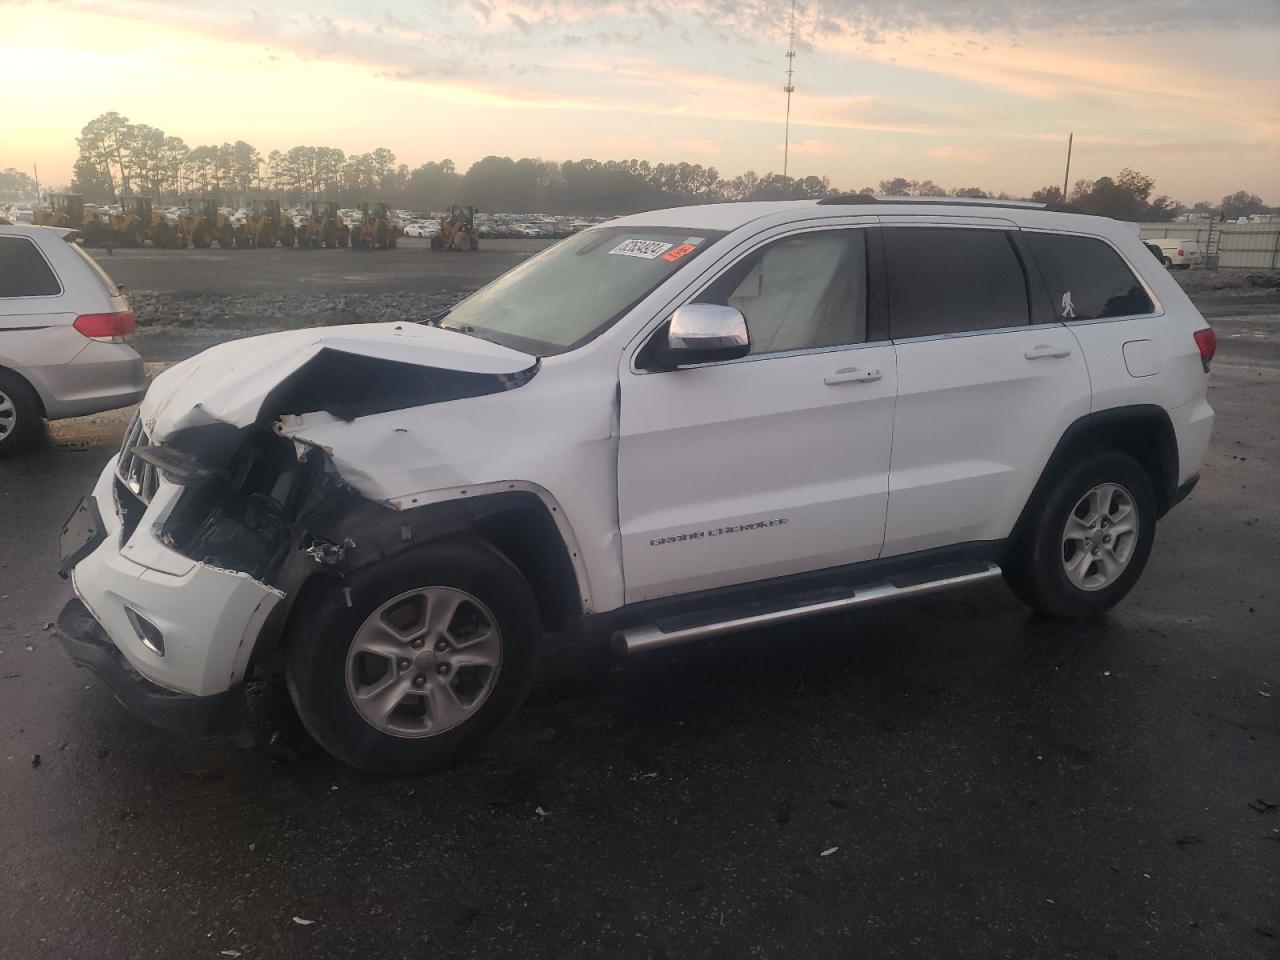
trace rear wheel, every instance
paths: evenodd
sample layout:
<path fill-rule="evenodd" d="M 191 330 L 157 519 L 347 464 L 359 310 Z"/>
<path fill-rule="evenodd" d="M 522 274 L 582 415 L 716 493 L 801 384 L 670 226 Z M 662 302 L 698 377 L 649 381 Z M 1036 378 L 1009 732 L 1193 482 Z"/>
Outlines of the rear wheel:
<path fill-rule="evenodd" d="M 1167 268 L 1171 268 L 1173 265 L 1171 258 L 1166 256 L 1167 257 L 1163 257 L 1163 265 Z"/>
<path fill-rule="evenodd" d="M 36 444 L 42 433 L 42 409 L 38 396 L 24 380 L 8 371 L 0 369 L 0 458 L 14 455 L 29 449 Z"/>
<path fill-rule="evenodd" d="M 408 773 L 440 769 L 470 754 L 519 707 L 535 677 L 541 629 L 536 601 L 523 576 L 501 555 L 482 545 L 443 543 L 424 551 L 398 555 L 347 577 L 343 589 L 315 606 L 293 632 L 287 656 L 287 685 L 304 725 L 323 747 L 345 763 L 373 772 Z"/>
<path fill-rule="evenodd" d="M 1013 592 L 1027 604 L 1047 614 L 1063 618 L 1081 618 L 1102 615 L 1122 600 L 1140 577 L 1153 545 L 1157 507 L 1152 481 L 1141 465 L 1124 453 L 1109 451 L 1088 456 L 1064 472 L 1042 499 L 1037 514 L 1010 553 L 1005 565 L 1005 578 Z"/>

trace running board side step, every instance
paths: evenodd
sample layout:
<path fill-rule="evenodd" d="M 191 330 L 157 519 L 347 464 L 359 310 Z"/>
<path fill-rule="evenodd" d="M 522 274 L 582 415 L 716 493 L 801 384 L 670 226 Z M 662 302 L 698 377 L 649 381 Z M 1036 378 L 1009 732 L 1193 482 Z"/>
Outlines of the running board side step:
<path fill-rule="evenodd" d="M 613 647 L 619 653 L 630 654 L 700 639 L 778 624 L 842 610 L 928 594 L 998 578 L 1002 571 L 996 563 L 986 562 L 940 568 L 932 580 L 910 575 L 895 576 L 883 581 L 841 590 L 837 595 L 815 600 L 812 595 L 797 604 L 757 613 L 747 613 L 740 608 L 737 614 L 687 626 L 669 622 L 665 630 L 661 622 L 617 631 L 612 638 Z"/>

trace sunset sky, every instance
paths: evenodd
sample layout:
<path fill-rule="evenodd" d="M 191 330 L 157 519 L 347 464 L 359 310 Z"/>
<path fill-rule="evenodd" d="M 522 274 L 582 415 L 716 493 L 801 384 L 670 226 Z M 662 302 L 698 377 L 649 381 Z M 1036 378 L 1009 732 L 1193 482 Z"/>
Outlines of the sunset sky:
<path fill-rule="evenodd" d="M 724 175 L 782 170 L 785 53 L 789 2 L 698 0 L 685 4 L 575 0 L 363 2 L 88 0 L 0 1 L 0 82 L 5 93 L 0 130 L 0 167 L 38 168 L 45 185 L 69 182 L 79 128 L 97 114 L 111 109 L 196 144 L 246 139 L 263 152 L 307 142 L 361 153 L 385 145 L 409 166 L 449 157 L 462 168 L 483 155 L 694 161 L 716 166 Z M 1076 132 L 1072 177 L 1096 178 L 1130 166 L 1156 178 L 1156 189 L 1188 204 L 1244 188 L 1280 204 L 1280 0 L 810 0 L 799 5 L 790 174 L 828 174 L 835 185 L 856 189 L 895 176 L 1021 193 L 1062 180 L 1067 132 Z"/>

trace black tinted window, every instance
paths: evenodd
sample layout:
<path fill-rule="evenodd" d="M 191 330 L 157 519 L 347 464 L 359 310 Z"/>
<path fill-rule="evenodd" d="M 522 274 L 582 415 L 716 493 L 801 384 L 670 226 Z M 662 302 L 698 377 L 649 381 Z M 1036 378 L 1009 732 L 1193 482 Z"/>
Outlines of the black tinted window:
<path fill-rule="evenodd" d="M 914 227 L 893 227 L 885 229 L 891 336 L 896 339 L 1016 326 L 1029 324 L 1028 294 L 1023 269 L 1010 236 L 1002 230 Z"/>
<path fill-rule="evenodd" d="M 59 295 L 61 289 L 57 279 L 34 243 L 25 237 L 0 237 L 0 297 L 26 297 Z"/>
<path fill-rule="evenodd" d="M 866 232 L 858 229 L 806 233 L 778 240 L 751 254 L 733 266 L 699 297 L 697 302 L 727 305 L 737 309 L 746 317 L 753 355 L 861 343 L 866 341 Z"/>
<path fill-rule="evenodd" d="M 1153 309 L 1150 298 L 1122 258 L 1104 241 L 1087 237 L 1029 232 L 1024 234 L 1049 289 L 1055 311 L 1059 319 L 1096 319 L 1150 313 Z"/>

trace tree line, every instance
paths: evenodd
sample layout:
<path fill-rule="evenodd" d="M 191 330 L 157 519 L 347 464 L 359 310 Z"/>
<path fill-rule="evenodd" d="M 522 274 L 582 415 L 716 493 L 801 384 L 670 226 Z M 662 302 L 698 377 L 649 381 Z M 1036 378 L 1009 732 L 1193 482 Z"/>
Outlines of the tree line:
<path fill-rule="evenodd" d="M 854 190 L 838 189 L 825 177 L 792 178 L 772 171 L 761 175 L 751 170 L 728 179 L 714 167 L 689 162 L 657 163 L 639 159 L 551 161 L 536 158 L 484 157 L 462 172 L 448 159 L 424 163 L 412 169 L 383 146 L 364 153 L 348 153 L 336 147 L 302 145 L 263 154 L 246 141 L 189 147 L 181 138 L 109 111 L 93 119 L 80 132 L 72 189 L 91 202 L 113 202 L 143 194 L 161 202 L 211 196 L 226 204 L 271 195 L 291 205 L 323 199 L 350 205 L 365 200 L 383 200 L 396 206 L 422 210 L 441 209 L 452 203 L 472 203 L 488 211 L 541 212 L 589 215 L 618 214 L 691 203 L 815 198 L 850 192 L 872 195 L 1022 199 L 972 185 L 947 189 L 930 180 L 891 178 Z M 1113 177 L 1076 181 L 1064 198 L 1061 187 L 1047 186 L 1033 192 L 1029 199 L 1126 220 L 1168 220 L 1189 209 L 1166 195 L 1155 195 L 1153 178 L 1127 168 Z M 1216 205 L 1202 200 L 1190 209 L 1231 218 L 1270 210 L 1257 195 L 1239 190 Z M 26 189 L 25 175 L 13 169 L 0 172 L 0 198 Z"/>

